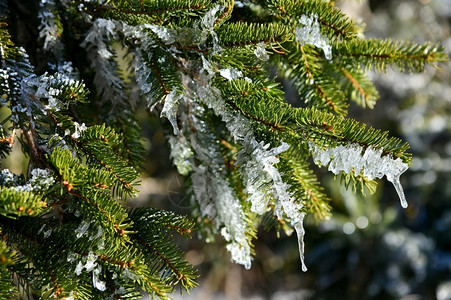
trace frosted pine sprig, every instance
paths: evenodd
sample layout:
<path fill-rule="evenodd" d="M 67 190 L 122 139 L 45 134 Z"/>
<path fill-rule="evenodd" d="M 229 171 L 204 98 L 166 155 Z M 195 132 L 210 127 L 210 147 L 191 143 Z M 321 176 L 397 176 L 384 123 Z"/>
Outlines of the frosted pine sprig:
<path fill-rule="evenodd" d="M 361 146 L 357 144 L 353 144 L 322 149 L 318 147 L 315 143 L 311 142 L 309 144 L 313 157 L 314 161 L 317 165 L 321 165 L 325 166 L 329 165 L 328 170 L 336 174 L 342 171 L 348 174 L 352 172 L 357 176 L 363 171 L 363 176 L 371 180 L 375 178 L 381 178 L 386 175 L 387 180 L 393 183 L 400 199 L 401 206 L 406 209 L 408 204 L 402 187 L 399 180 L 400 175 L 408 169 L 408 165 L 399 158 L 394 159 L 391 155 L 382 155 L 383 149 L 375 148 L 371 146 L 365 149 Z"/>

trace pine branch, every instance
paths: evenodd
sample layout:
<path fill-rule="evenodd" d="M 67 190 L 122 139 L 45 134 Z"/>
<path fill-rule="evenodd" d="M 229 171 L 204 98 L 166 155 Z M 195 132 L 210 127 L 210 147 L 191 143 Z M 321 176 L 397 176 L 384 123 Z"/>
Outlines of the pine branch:
<path fill-rule="evenodd" d="M 128 23 L 135 25 L 146 23 L 156 24 L 159 23 L 163 23 L 171 18 L 178 18 L 182 17 L 189 18 L 199 15 L 208 10 L 211 5 L 211 1 L 205 0 L 196 0 L 187 2 L 182 0 L 160 1 L 151 1 L 133 0 L 131 1 L 112 1 L 107 5 L 102 5 L 97 8 L 101 11 L 105 11 L 104 17 L 108 17 L 120 20 L 124 20 Z"/>
<path fill-rule="evenodd" d="M 284 25 L 275 23 L 261 24 L 240 22 L 238 23 L 227 23 L 218 28 L 217 32 L 220 45 L 227 47 L 241 47 L 247 45 L 254 45 L 262 42 L 266 44 L 280 44 L 291 38 L 290 35 L 290 28 Z"/>
<path fill-rule="evenodd" d="M 340 67 L 340 69 L 335 71 L 336 73 L 340 72 L 346 77 L 338 76 L 340 75 L 333 76 L 337 78 L 342 77 L 341 81 L 339 82 L 341 89 L 345 92 L 349 99 L 355 102 L 363 108 L 367 107 L 371 109 L 373 108 L 375 104 L 377 99 L 379 98 L 379 94 L 374 85 L 370 80 L 365 74 L 364 70 L 359 68 L 347 69 L 344 67 Z"/>
<path fill-rule="evenodd" d="M 132 239 L 138 247 L 148 254 L 148 263 L 151 267 L 152 273 L 161 275 L 163 281 L 170 285 L 174 285 L 180 282 L 183 287 L 187 292 L 192 288 L 197 285 L 193 280 L 197 277 L 194 272 L 191 265 L 181 258 L 182 251 L 169 242 L 169 237 L 168 230 L 175 230 L 186 237 L 190 237 L 189 234 L 194 225 L 191 221 L 169 212 L 159 211 L 152 209 L 135 209 L 129 214 L 134 223 L 133 227 L 137 233 L 132 235 Z"/>
<path fill-rule="evenodd" d="M 310 107 L 315 106 L 319 108 L 323 107 L 332 111 L 340 115 L 344 115 L 347 111 L 347 105 L 345 96 L 335 79 L 325 74 L 321 67 L 321 60 L 318 56 L 318 54 L 312 47 L 306 46 L 293 47 L 288 57 L 280 56 L 276 58 L 279 62 L 278 66 L 284 76 L 293 81 L 297 89 L 301 99 L 307 103 Z"/>
<path fill-rule="evenodd" d="M 447 56 L 444 52 L 443 46 L 435 45 L 428 43 L 422 44 L 418 44 L 411 42 L 395 42 L 388 40 L 376 40 L 359 40 L 347 41 L 340 43 L 334 44 L 333 51 L 336 55 L 336 59 L 343 65 L 349 65 L 357 63 L 361 64 L 364 68 L 370 68 L 374 67 L 378 70 L 385 70 L 387 65 L 392 65 L 397 67 L 402 71 L 422 71 L 426 64 L 433 64 L 439 62 L 443 62 L 448 60 Z"/>
<path fill-rule="evenodd" d="M 320 185 L 307 162 L 299 159 L 299 155 L 293 150 L 294 148 L 282 154 L 281 161 L 283 165 L 281 170 L 285 176 L 285 180 L 291 186 L 291 190 L 295 194 L 297 199 L 302 199 L 303 203 L 307 210 L 320 220 L 324 220 L 330 217 L 330 207 L 328 203 L 330 200 L 324 191 L 324 188 Z"/>
<path fill-rule="evenodd" d="M 318 0 L 302 2 L 295 0 L 269 0 L 264 2 L 275 16 L 283 20 L 287 20 L 295 24 L 299 24 L 297 19 L 302 15 L 318 15 L 318 21 L 321 25 L 321 27 L 330 39 L 338 39 L 338 37 L 345 39 L 352 39 L 356 38 L 356 33 L 357 31 L 352 21 L 344 14 L 329 3 Z"/>

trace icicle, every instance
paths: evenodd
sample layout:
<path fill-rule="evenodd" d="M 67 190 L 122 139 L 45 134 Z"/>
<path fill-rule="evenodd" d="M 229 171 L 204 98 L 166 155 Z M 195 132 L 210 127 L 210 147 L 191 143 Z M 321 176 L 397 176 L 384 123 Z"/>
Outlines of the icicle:
<path fill-rule="evenodd" d="M 408 206 L 408 204 L 403 190 L 402 186 L 400 182 L 399 176 L 396 177 L 392 179 L 394 180 L 390 180 L 394 186 L 396 191 L 397 192 L 400 199 L 400 203 L 403 208 L 407 208 Z"/>
<path fill-rule="evenodd" d="M 275 214 L 280 217 L 284 215 L 293 220 L 299 220 L 303 219 L 302 202 L 294 198 L 289 191 L 289 185 L 283 182 L 282 176 L 275 165 L 279 162 L 278 155 L 288 149 L 289 145 L 283 142 L 280 146 L 272 148 L 267 144 L 259 143 L 256 139 L 252 128 L 247 120 L 240 114 L 232 111 L 227 108 L 219 90 L 210 83 L 213 69 L 210 62 L 204 57 L 200 72 L 199 79 L 195 81 L 189 78 L 185 78 L 186 90 L 221 117 L 235 141 L 244 146 L 238 151 L 236 165 L 240 166 L 240 173 L 244 176 L 243 181 L 248 199 L 251 203 L 251 211 L 261 215 L 267 211 L 269 199 L 276 198 Z M 226 183 L 208 178 L 216 178 L 205 165 L 195 167 L 191 177 L 194 195 L 204 214 L 212 215 L 217 221 L 225 225 L 221 229 L 221 233 L 226 240 L 230 240 L 226 247 L 232 255 L 232 260 L 243 265 L 248 269 L 251 265 L 251 258 L 249 245 L 245 233 L 246 227 L 241 216 L 242 210 L 237 199 L 227 196 L 228 192 L 217 187 L 228 187 Z M 210 163 L 212 154 L 204 153 L 194 137 L 189 137 L 194 151 L 197 155 L 202 154 L 201 160 Z M 235 69 L 222 69 L 218 71 L 220 75 L 229 80 L 233 80 L 243 76 Z M 216 203 L 224 203 L 215 207 L 211 203 L 210 198 L 219 199 Z M 206 131 L 196 127 L 196 132 Z"/>
<path fill-rule="evenodd" d="M 385 175 L 389 182 L 392 182 L 399 196 L 401 205 L 405 209 L 408 205 L 399 178 L 401 174 L 408 170 L 408 165 L 399 158 L 395 159 L 390 155 L 382 156 L 383 150 L 371 146 L 365 149 L 361 146 L 357 144 L 353 144 L 344 146 L 341 145 L 333 148 L 322 149 L 318 147 L 313 142 L 309 142 L 310 148 L 315 163 L 326 166 L 329 162 L 329 171 L 337 174 L 341 171 L 348 174 L 354 169 L 354 173 L 357 177 L 363 169 L 363 176 L 371 180 L 375 178 L 381 178 Z"/>
<path fill-rule="evenodd" d="M 301 213 L 299 216 L 301 217 L 297 220 L 293 220 L 292 224 L 297 234 L 299 250 L 300 258 L 302 266 L 302 271 L 304 272 L 308 271 L 304 261 L 304 239 L 305 231 L 303 225 L 303 220 L 305 216 L 305 213 Z"/>
<path fill-rule="evenodd" d="M 319 24 L 317 20 L 318 19 L 317 15 L 310 16 L 302 15 L 299 21 L 303 26 L 295 29 L 296 38 L 302 45 L 306 44 L 310 44 L 322 49 L 323 49 L 325 56 L 327 60 L 332 60 L 332 49 L 326 36 L 321 34 Z"/>
<path fill-rule="evenodd" d="M 232 261 L 244 265 L 246 269 L 250 269 L 251 265 L 251 249 L 246 237 L 246 226 L 244 219 L 243 209 L 240 204 L 234 193 L 234 191 L 228 184 L 226 178 L 215 176 L 210 184 L 214 187 L 215 196 L 217 203 L 218 216 L 221 223 L 225 226 L 220 230 L 225 240 L 229 242 L 226 247 L 231 254 Z"/>
<path fill-rule="evenodd" d="M 202 26 L 207 29 L 212 29 L 217 19 L 216 14 L 216 13 L 224 8 L 225 7 L 218 4 L 211 9 L 202 17 L 201 22 Z"/>
<path fill-rule="evenodd" d="M 166 95 L 166 97 L 164 101 L 164 105 L 160 115 L 160 117 L 166 117 L 172 125 L 174 134 L 177 135 L 179 134 L 179 129 L 177 123 L 177 113 L 179 102 L 180 97 L 176 95 L 176 91 L 175 89 L 170 92 L 170 93 Z"/>
<path fill-rule="evenodd" d="M 223 51 L 219 44 L 219 40 L 217 36 L 216 32 L 214 32 L 213 28 L 217 19 L 216 14 L 218 11 L 222 10 L 226 7 L 222 5 L 215 5 L 213 8 L 206 12 L 206 14 L 202 17 L 201 21 L 200 26 L 202 30 L 201 36 L 206 36 L 204 35 L 208 33 L 211 35 L 213 43 L 213 54 L 217 54 Z"/>

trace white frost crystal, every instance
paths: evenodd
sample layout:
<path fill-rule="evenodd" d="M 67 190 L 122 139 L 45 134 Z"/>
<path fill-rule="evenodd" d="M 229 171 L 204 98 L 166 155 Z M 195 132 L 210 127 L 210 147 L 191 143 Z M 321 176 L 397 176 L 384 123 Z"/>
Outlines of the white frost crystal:
<path fill-rule="evenodd" d="M 39 38 L 44 40 L 43 48 L 47 51 L 53 52 L 57 58 L 61 58 L 62 56 L 63 45 L 61 41 L 61 32 L 58 28 L 57 22 L 58 22 L 57 16 L 55 16 L 54 11 L 57 9 L 54 0 L 40 0 L 40 8 L 38 14 L 38 19 L 40 19 L 39 30 Z"/>
<path fill-rule="evenodd" d="M 217 182 L 213 181 L 212 183 L 216 188 L 216 199 L 218 211 L 218 216 L 221 222 L 225 226 L 221 229 L 221 233 L 227 242 L 229 242 L 226 247 L 230 252 L 233 261 L 240 264 L 244 265 L 246 269 L 250 269 L 251 265 L 251 249 L 245 234 L 246 230 L 246 226 L 244 219 L 243 209 L 240 204 L 234 193 L 234 191 L 223 179 L 218 178 Z"/>
<path fill-rule="evenodd" d="M 299 21 L 303 26 L 295 28 L 295 32 L 296 38 L 302 45 L 310 44 L 322 49 L 324 52 L 326 59 L 331 60 L 332 58 L 332 49 L 329 43 L 328 38 L 321 33 L 318 21 L 317 15 L 308 16 L 302 15 Z"/>
<path fill-rule="evenodd" d="M 363 170 L 363 176 L 371 180 L 375 178 L 381 178 L 386 175 L 387 180 L 393 183 L 400 199 L 401 206 L 405 209 L 408 205 L 400 181 L 399 176 L 408 169 L 408 165 L 399 158 L 395 159 L 390 155 L 386 155 L 382 156 L 382 149 L 375 148 L 370 146 L 364 150 L 362 146 L 354 144 L 343 146 L 342 145 L 332 148 L 321 149 L 312 142 L 309 145 L 312 152 L 315 163 L 325 166 L 329 164 L 328 170 L 336 174 L 342 171 L 347 174 L 353 171 L 356 176 Z"/>
<path fill-rule="evenodd" d="M 84 256 L 74 253 L 70 253 L 68 256 L 67 261 L 70 262 L 76 262 L 77 260 L 77 264 L 75 270 L 76 275 L 80 275 L 84 268 L 87 272 L 93 271 L 92 270 L 97 266 L 97 262 L 98 257 L 94 252 L 90 251 L 89 250 L 88 255 L 82 255 Z"/>
<path fill-rule="evenodd" d="M 265 49 L 265 43 L 263 42 L 261 42 L 257 44 L 255 50 L 254 49 L 254 54 L 255 54 L 257 58 L 263 61 L 267 61 L 269 59 L 269 55 L 267 53 Z"/>
<path fill-rule="evenodd" d="M 30 177 L 29 183 L 32 187 L 33 190 L 38 190 L 45 191 L 49 189 L 50 187 L 55 181 L 54 177 L 52 177 L 53 172 L 52 171 L 48 169 L 43 169 L 37 168 L 32 170 L 31 175 L 31 179 Z"/>

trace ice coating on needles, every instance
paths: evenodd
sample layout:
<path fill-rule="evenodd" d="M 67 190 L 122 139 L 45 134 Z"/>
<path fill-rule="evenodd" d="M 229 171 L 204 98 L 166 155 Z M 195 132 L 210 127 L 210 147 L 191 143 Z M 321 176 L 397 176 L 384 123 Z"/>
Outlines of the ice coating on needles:
<path fill-rule="evenodd" d="M 313 156 L 314 162 L 319 165 L 329 165 L 328 170 L 336 174 L 342 171 L 348 174 L 353 171 L 356 176 L 363 170 L 363 176 L 371 180 L 375 178 L 381 178 L 385 175 L 388 181 L 392 182 L 399 196 L 402 208 L 407 208 L 408 204 L 399 178 L 401 174 L 407 170 L 408 165 L 399 158 L 394 159 L 391 155 L 386 155 L 382 156 L 383 149 L 377 148 L 370 146 L 364 150 L 363 147 L 357 144 L 346 145 L 346 146 L 341 145 L 334 147 L 321 149 L 314 143 L 310 141 L 309 146 Z"/>
<path fill-rule="evenodd" d="M 203 69 L 197 81 L 187 78 L 183 81 L 188 83 L 185 89 L 197 98 L 204 104 L 215 112 L 225 123 L 234 140 L 242 145 L 242 149 L 238 150 L 236 163 L 243 177 L 244 191 L 248 196 L 247 200 L 251 205 L 251 211 L 259 215 L 267 213 L 269 199 L 274 197 L 275 203 L 274 214 L 279 218 L 286 216 L 291 219 L 291 223 L 297 234 L 302 266 L 302 271 L 307 270 L 304 261 L 304 248 L 303 239 L 304 235 L 303 222 L 304 213 L 302 212 L 303 206 L 302 202 L 295 198 L 289 190 L 290 185 L 285 182 L 276 166 L 279 161 L 278 155 L 284 152 L 289 148 L 288 144 L 283 142 L 278 146 L 273 147 L 257 140 L 253 130 L 244 116 L 227 108 L 219 90 L 210 84 L 210 78 L 216 74 L 207 58 L 202 57 Z M 233 241 L 229 241 L 227 249 L 231 252 L 233 260 L 246 266 L 246 268 L 250 267 L 248 248 L 240 234 L 241 230 L 234 222 L 223 220 L 222 222 L 227 230 L 234 233 Z M 224 76 L 229 74 L 219 74 L 229 80 L 233 80 L 237 78 L 228 79 Z"/>

